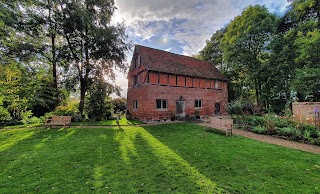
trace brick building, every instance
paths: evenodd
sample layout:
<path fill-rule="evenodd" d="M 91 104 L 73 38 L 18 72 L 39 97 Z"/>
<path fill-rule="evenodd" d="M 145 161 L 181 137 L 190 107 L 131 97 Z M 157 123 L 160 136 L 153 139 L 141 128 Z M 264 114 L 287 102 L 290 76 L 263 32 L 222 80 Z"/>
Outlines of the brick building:
<path fill-rule="evenodd" d="M 226 114 L 225 106 L 228 100 L 227 83 L 227 78 L 214 67 L 210 63 L 186 56 L 179 55 L 147 47 L 136 45 L 128 74 L 128 91 L 127 96 L 128 110 L 132 118 L 136 118 L 144 121 L 148 121 L 169 119 L 171 114 L 176 114 L 177 117 L 183 117 L 195 115 L 197 112 L 201 115 Z"/>

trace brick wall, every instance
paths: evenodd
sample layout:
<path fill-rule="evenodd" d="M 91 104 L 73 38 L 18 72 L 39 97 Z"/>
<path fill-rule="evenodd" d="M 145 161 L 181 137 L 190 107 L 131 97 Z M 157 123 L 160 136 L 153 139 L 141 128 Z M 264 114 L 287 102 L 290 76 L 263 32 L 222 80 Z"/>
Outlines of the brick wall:
<path fill-rule="evenodd" d="M 199 110 L 201 115 L 209 115 L 214 114 L 215 110 L 215 103 L 220 103 L 221 109 L 221 114 L 226 114 L 226 106 L 228 97 L 227 90 L 227 82 L 222 82 L 223 89 L 219 90 L 211 89 L 205 89 L 197 87 L 193 88 L 187 87 L 167 86 L 146 84 L 135 87 L 128 88 L 128 95 L 127 97 L 128 109 L 131 114 L 132 118 L 137 118 L 144 121 L 149 121 L 159 119 L 170 118 L 170 110 L 176 110 L 176 102 L 181 96 L 185 101 L 186 109 L 185 111 L 188 116 L 194 115 L 195 110 Z M 167 109 L 163 110 L 156 110 L 156 99 L 163 99 L 167 100 L 168 105 Z M 202 108 L 195 108 L 195 100 L 202 100 Z M 138 101 L 138 108 L 133 110 L 133 102 L 134 100 Z"/>
<path fill-rule="evenodd" d="M 314 124 L 314 114 L 315 116 L 314 110 L 316 107 L 320 109 L 320 102 L 293 102 L 292 105 L 293 118 L 298 121 L 305 123 Z"/>

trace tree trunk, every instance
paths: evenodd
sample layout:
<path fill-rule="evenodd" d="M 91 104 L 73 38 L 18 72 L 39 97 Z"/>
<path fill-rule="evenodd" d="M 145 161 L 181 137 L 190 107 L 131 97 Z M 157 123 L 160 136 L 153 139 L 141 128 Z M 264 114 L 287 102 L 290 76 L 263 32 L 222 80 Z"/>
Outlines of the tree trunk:
<path fill-rule="evenodd" d="M 51 51 L 52 57 L 51 61 L 52 65 L 52 70 L 53 82 L 52 84 L 55 91 L 55 96 L 56 98 L 53 106 L 55 106 L 52 108 L 56 108 L 58 106 L 59 102 L 59 94 L 57 80 L 57 67 L 56 50 L 55 41 L 56 25 L 53 21 L 52 14 L 53 11 L 52 10 L 54 6 L 53 7 L 53 2 L 52 2 L 48 0 L 49 18 L 49 23 L 50 29 L 49 29 L 51 40 Z"/>
<path fill-rule="evenodd" d="M 84 108 L 84 103 L 86 91 L 86 80 L 84 78 L 80 78 L 80 99 L 79 110 L 82 116 Z"/>
<path fill-rule="evenodd" d="M 57 79 L 57 70 L 56 55 L 55 38 L 55 34 L 52 33 L 51 36 L 51 42 L 52 46 L 51 44 L 52 50 L 52 67 L 53 83 L 53 87 L 55 91 L 56 98 L 55 101 L 54 108 L 58 106 L 59 102 L 59 95 Z"/>
<path fill-rule="evenodd" d="M 256 98 L 257 106 L 260 106 L 260 102 L 261 104 L 260 100 L 260 96 L 259 85 L 257 79 L 255 79 L 255 88 Z"/>

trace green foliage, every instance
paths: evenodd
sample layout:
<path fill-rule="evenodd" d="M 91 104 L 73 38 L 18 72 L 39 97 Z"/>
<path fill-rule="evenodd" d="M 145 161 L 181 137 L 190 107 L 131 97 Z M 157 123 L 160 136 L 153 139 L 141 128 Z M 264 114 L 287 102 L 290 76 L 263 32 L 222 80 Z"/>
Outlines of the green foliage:
<path fill-rule="evenodd" d="M 20 114 L 21 118 L 21 122 L 24 124 L 34 124 L 45 123 L 39 118 L 31 115 L 33 115 L 33 114 L 31 110 L 27 110 L 29 111 L 25 111 Z"/>
<path fill-rule="evenodd" d="M 303 133 L 303 135 L 304 139 L 309 140 L 310 140 L 311 134 L 311 132 L 307 130 L 306 129 Z"/>
<path fill-rule="evenodd" d="M 70 90 L 72 85 L 72 89 L 80 85 L 81 91 L 80 112 L 83 111 L 84 96 L 89 85 L 91 77 L 97 70 L 114 81 L 113 67 L 117 67 L 121 70 L 126 71 L 125 56 L 125 52 L 132 46 L 127 41 L 124 25 L 120 24 L 113 25 L 110 21 L 115 9 L 115 1 L 44 1 L 40 0 L 24 1 L 1 1 L 0 8 L 0 64 L 0 95 L 4 94 L 9 97 L 5 105 L 14 117 L 18 119 L 21 111 L 31 110 L 37 116 L 42 116 L 46 112 L 52 111 L 58 104 L 59 100 L 63 100 L 65 96 L 65 91 L 59 92 L 58 84 Z M 8 77 L 8 73 L 1 68 L 12 69 L 10 66 L 17 66 L 19 71 L 15 70 L 10 72 L 15 72 L 17 79 L 13 79 L 13 82 L 6 80 L 4 87 L 1 85 L 4 77 L 2 73 Z M 21 101 L 27 101 L 27 107 L 20 107 Z M 119 87 L 116 87 L 112 82 L 112 91 L 119 91 Z M 8 89 L 12 90 L 9 96 L 5 93 Z"/>
<path fill-rule="evenodd" d="M 223 56 L 223 65 L 226 67 L 221 70 L 230 78 L 229 87 L 229 100 L 254 96 L 256 100 L 255 104 L 262 105 L 266 110 L 282 114 L 287 110 L 286 104 L 297 99 L 300 101 L 319 101 L 320 97 L 320 85 L 319 78 L 320 74 L 319 70 L 320 52 L 319 46 L 320 42 L 320 4 L 318 0 L 294 0 L 289 6 L 284 16 L 278 19 L 274 14 L 270 14 L 265 7 L 257 6 L 249 6 L 224 29 L 219 30 L 213 34 L 210 40 L 207 40 L 206 45 L 199 53 L 201 58 L 210 61 L 219 66 L 222 61 L 221 56 Z"/>
<path fill-rule="evenodd" d="M 234 117 L 234 123 L 244 126 L 245 129 L 252 131 L 256 133 L 261 133 L 265 134 L 282 136 L 287 138 L 291 140 L 308 142 L 313 144 L 320 145 L 320 141 L 316 138 L 319 138 L 320 132 L 316 130 L 316 128 L 312 125 L 305 124 L 299 123 L 290 119 L 282 117 L 272 114 L 266 114 L 268 115 L 260 116 L 244 115 L 242 116 Z"/>
<path fill-rule="evenodd" d="M 107 89 L 108 85 L 107 84 L 102 76 L 98 76 L 100 77 L 97 77 L 92 85 L 89 90 L 89 94 L 87 97 L 85 107 L 86 112 L 88 115 L 89 119 L 91 119 L 97 121 L 101 121 L 107 119 L 111 117 L 113 112 L 113 104 L 111 98 L 107 97 Z"/>
<path fill-rule="evenodd" d="M 23 124 L 28 124 L 28 122 L 31 118 L 33 113 L 31 112 L 33 111 L 29 110 L 27 111 L 21 112 L 21 116 L 20 114 L 21 118 L 21 120 Z"/>
<path fill-rule="evenodd" d="M 223 61 L 223 53 L 220 48 L 221 40 L 226 30 L 226 28 L 221 28 L 223 29 L 218 30 L 214 33 L 210 39 L 211 40 L 206 40 L 206 45 L 199 53 L 199 57 L 202 61 L 203 60 L 207 61 L 211 63 L 221 71 L 224 72 L 226 71 Z"/>
<path fill-rule="evenodd" d="M 289 136 L 287 137 L 292 136 L 295 134 L 296 128 L 288 126 L 286 127 L 278 128 L 278 131 L 279 135 L 284 136 Z"/>
<path fill-rule="evenodd" d="M 261 134 L 265 133 L 266 129 L 264 126 L 259 125 L 254 127 L 253 126 L 252 131 L 256 133 Z"/>
<path fill-rule="evenodd" d="M 270 13 L 266 8 L 258 5 L 254 6 L 250 6 L 245 9 L 240 16 L 237 16 L 228 26 L 224 35 L 221 40 L 221 47 L 225 61 L 225 62 L 229 64 L 228 73 L 229 77 L 236 87 L 242 90 L 243 88 L 254 89 L 257 104 L 260 105 L 262 101 L 263 91 L 262 89 L 266 79 L 261 72 L 264 70 L 269 57 L 268 46 L 275 31 L 275 23 L 277 23 L 277 19 L 275 15 Z"/>
<path fill-rule="evenodd" d="M 297 92 L 297 98 L 301 101 L 320 101 L 320 92 L 318 89 L 320 86 L 319 80 L 320 72 L 319 70 L 320 50 L 318 46 L 320 42 L 320 4 L 318 0 L 298 0 L 292 2 L 288 10 L 283 19 L 282 32 L 285 40 L 290 40 L 291 52 L 287 53 L 283 52 L 284 61 L 288 61 L 294 69 L 289 75 L 293 78 L 290 84 L 293 90 Z M 284 45 L 279 48 L 286 48 L 287 45 Z M 289 53 L 289 56 L 285 55 Z"/>
<path fill-rule="evenodd" d="M 0 125 L 1 125 L 11 120 L 12 118 L 10 115 L 9 111 L 2 106 L 0 104 Z"/>
<path fill-rule="evenodd" d="M 83 113 L 85 98 L 88 88 L 90 88 L 90 80 L 97 75 L 97 72 L 114 80 L 115 75 L 113 71 L 113 66 L 125 72 L 127 65 L 124 63 L 125 59 L 125 52 L 131 48 L 131 44 L 127 42 L 127 36 L 125 32 L 125 28 L 123 24 L 111 25 L 111 17 L 116 9 L 114 1 L 89 1 L 79 0 L 81 1 L 60 2 L 60 6 L 63 18 L 62 21 L 63 37 L 68 42 L 67 46 L 70 51 L 70 57 L 72 61 L 69 66 L 72 71 L 76 72 L 74 75 L 76 80 L 80 82 L 80 98 L 79 111 Z M 74 9 L 70 9 L 71 6 Z"/>
<path fill-rule="evenodd" d="M 123 111 L 127 110 L 127 99 L 125 98 L 115 98 L 117 99 L 112 99 L 112 103 L 114 107 L 114 111 L 120 110 L 118 111 L 125 112 Z"/>
<path fill-rule="evenodd" d="M 75 102 L 71 102 L 73 103 L 70 103 L 65 106 L 59 106 L 54 110 L 53 115 L 62 116 L 72 116 L 72 120 L 74 121 L 78 121 L 82 120 L 82 118 L 81 113 L 80 113 L 78 108 L 79 104 Z"/>
<path fill-rule="evenodd" d="M 251 129 L 256 126 L 266 126 L 266 119 L 264 117 L 258 116 L 246 115 L 241 116 L 233 117 L 235 123 L 242 125 L 247 129 Z"/>
<path fill-rule="evenodd" d="M 312 68 L 296 69 L 295 74 L 295 78 L 294 78 L 292 83 L 292 87 L 302 95 L 302 100 L 310 100 L 319 101 L 320 99 L 320 89 L 319 91 L 320 85 L 320 69 L 319 67 L 317 68 Z"/>
<path fill-rule="evenodd" d="M 230 115 L 242 115 L 243 113 L 243 109 L 245 106 L 245 104 L 244 104 L 242 99 L 237 99 L 239 100 L 235 100 L 229 103 L 228 102 L 227 109 L 227 110 Z"/>

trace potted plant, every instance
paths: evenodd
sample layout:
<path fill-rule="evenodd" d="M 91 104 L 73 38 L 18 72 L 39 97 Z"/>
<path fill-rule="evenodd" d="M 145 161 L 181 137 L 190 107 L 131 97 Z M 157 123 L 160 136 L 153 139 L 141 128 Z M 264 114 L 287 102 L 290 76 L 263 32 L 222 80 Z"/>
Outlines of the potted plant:
<path fill-rule="evenodd" d="M 200 119 L 200 111 L 199 110 L 195 110 L 194 113 L 194 114 L 196 118 L 196 119 Z"/>
<path fill-rule="evenodd" d="M 171 121 L 175 121 L 176 117 L 176 113 L 175 110 L 170 110 L 170 115 Z"/>

